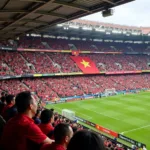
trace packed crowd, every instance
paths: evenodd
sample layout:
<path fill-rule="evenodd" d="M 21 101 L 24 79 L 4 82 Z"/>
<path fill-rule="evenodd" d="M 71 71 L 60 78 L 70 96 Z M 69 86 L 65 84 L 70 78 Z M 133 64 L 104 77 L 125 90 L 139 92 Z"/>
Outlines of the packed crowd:
<path fill-rule="evenodd" d="M 148 45 L 144 44 L 140 44 L 122 43 L 104 42 L 89 41 L 79 40 L 75 40 L 57 39 L 46 38 L 32 37 L 22 37 L 18 42 L 18 47 L 21 48 L 28 48 L 45 49 L 62 50 L 78 50 L 95 51 L 112 52 L 110 51 L 121 52 L 143 52 L 141 51 L 149 52 L 150 50 L 150 49 L 147 49 Z"/>
<path fill-rule="evenodd" d="M 35 93 L 38 97 L 43 99 L 44 100 L 54 100 L 58 98 L 67 97 L 76 95 L 77 96 L 86 94 L 90 94 L 103 93 L 106 89 L 110 89 L 115 88 L 117 92 L 118 91 L 140 89 L 146 88 L 150 88 L 150 78 L 149 74 L 144 74 L 146 75 L 131 75 L 111 76 L 94 76 L 96 75 L 88 76 L 84 76 L 68 77 L 38 78 L 31 79 L 13 80 L 4 80 L 0 81 L 0 91 L 9 91 L 13 94 L 17 94 L 19 92 L 26 90 L 30 90 Z"/>
<path fill-rule="evenodd" d="M 104 149 L 111 150 L 123 150 L 127 149 L 122 145 L 118 143 L 116 138 L 111 140 L 103 136 L 101 136 L 97 133 L 89 130 L 85 127 L 77 123 L 76 120 L 70 120 L 60 115 L 52 109 L 46 109 L 40 106 L 40 101 L 36 100 L 30 92 L 26 91 L 27 92 L 22 92 L 16 95 L 12 95 L 8 93 L 2 92 L 0 103 L 0 149 L 5 150 L 36 150 L 67 150 L 106 150 Z"/>
<path fill-rule="evenodd" d="M 43 73 L 41 74 L 48 73 L 58 73 L 63 72 L 61 73 L 77 72 L 81 72 L 81 71 L 78 67 L 73 61 L 70 57 L 71 56 L 70 54 L 54 53 L 49 53 L 29 52 L 7 52 L 1 51 L 0 54 L 0 76 L 11 75 L 21 75 L 26 74 Z M 112 55 L 92 54 L 82 54 L 79 56 L 85 56 L 90 58 L 96 65 L 100 72 L 101 71 L 108 71 L 106 72 L 115 71 L 126 71 L 145 70 L 149 70 L 150 68 L 150 60 L 149 56 L 145 55 Z"/>

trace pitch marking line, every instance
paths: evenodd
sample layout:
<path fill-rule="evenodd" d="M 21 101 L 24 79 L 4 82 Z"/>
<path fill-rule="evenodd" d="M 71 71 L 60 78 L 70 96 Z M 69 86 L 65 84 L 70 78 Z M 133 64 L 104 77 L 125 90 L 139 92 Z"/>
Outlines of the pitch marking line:
<path fill-rule="evenodd" d="M 79 107 L 83 109 L 88 110 L 95 113 L 99 115 L 102 115 L 112 119 L 120 121 L 121 120 L 116 118 L 103 114 L 105 113 L 100 113 L 86 108 L 84 108 L 80 106 Z"/>
<path fill-rule="evenodd" d="M 59 110 L 63 110 L 59 108 L 60 107 L 52 106 L 53 107 Z"/>
<path fill-rule="evenodd" d="M 77 111 L 77 113 L 82 115 L 83 116 L 84 116 L 88 119 L 92 119 L 92 117 L 84 114 L 80 112 Z M 78 110 L 78 108 L 74 108 L 74 110 Z"/>
<path fill-rule="evenodd" d="M 123 134 L 135 131 L 145 128 L 150 127 L 150 125 L 146 125 L 146 126 L 141 127 L 130 130 L 122 132 L 120 133 Z"/>

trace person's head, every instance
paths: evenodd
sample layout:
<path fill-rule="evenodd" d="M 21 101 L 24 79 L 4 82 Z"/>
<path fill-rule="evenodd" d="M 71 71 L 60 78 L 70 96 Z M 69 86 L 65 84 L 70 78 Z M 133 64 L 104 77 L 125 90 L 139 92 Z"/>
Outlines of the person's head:
<path fill-rule="evenodd" d="M 53 108 L 49 109 L 53 112 L 54 112 L 54 109 Z"/>
<path fill-rule="evenodd" d="M 105 150 L 104 144 L 102 140 L 99 135 L 93 132 L 86 130 L 79 130 L 81 131 L 77 131 L 72 138 L 69 143 L 68 146 L 67 150 Z"/>
<path fill-rule="evenodd" d="M 73 129 L 73 133 L 76 133 L 78 130 L 79 129 L 75 126 L 73 126 L 72 129 Z"/>
<path fill-rule="evenodd" d="M 15 102 L 17 109 L 19 113 L 25 113 L 31 117 L 32 119 L 33 115 L 34 117 L 37 111 L 37 103 L 31 93 L 32 92 L 26 91 L 19 93 L 16 97 Z"/>
<path fill-rule="evenodd" d="M 2 98 L 1 96 L 1 101 L 2 103 L 6 104 L 6 97 L 4 95 Z"/>
<path fill-rule="evenodd" d="M 58 116 L 55 116 L 54 118 L 54 122 L 56 122 L 58 120 Z"/>
<path fill-rule="evenodd" d="M 67 147 L 68 144 L 73 135 L 73 133 L 72 129 L 69 125 L 64 123 L 61 123 L 57 125 L 54 130 L 54 135 L 55 141 L 56 143 L 61 144 L 66 147 Z"/>
<path fill-rule="evenodd" d="M 1 92 L 1 97 L 5 96 L 5 92 L 3 92 L 5 91 Z"/>
<path fill-rule="evenodd" d="M 11 104 L 15 104 L 15 96 L 13 95 L 7 95 L 6 97 L 6 101 L 8 105 Z"/>
<path fill-rule="evenodd" d="M 46 109 L 41 112 L 41 115 L 40 120 L 41 118 L 41 123 L 45 124 L 49 123 L 53 123 L 54 121 L 54 113 L 50 110 Z"/>

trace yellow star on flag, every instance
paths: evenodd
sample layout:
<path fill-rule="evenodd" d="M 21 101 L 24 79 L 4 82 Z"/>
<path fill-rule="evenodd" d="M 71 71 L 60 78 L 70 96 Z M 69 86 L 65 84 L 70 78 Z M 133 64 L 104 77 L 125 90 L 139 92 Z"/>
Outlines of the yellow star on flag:
<path fill-rule="evenodd" d="M 90 67 L 91 67 L 88 61 L 87 63 L 86 61 L 82 59 L 81 65 L 82 64 L 83 64 L 85 68 Z"/>

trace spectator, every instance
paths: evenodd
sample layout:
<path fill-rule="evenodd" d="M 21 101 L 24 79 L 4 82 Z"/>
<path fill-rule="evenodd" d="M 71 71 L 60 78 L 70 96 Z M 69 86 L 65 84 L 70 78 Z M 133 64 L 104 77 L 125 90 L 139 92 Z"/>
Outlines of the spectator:
<path fill-rule="evenodd" d="M 11 150 L 9 149 L 16 150 L 23 150 L 38 149 L 36 148 L 41 146 L 38 144 L 51 143 L 52 143 L 52 140 L 50 139 L 44 134 L 43 133 L 38 126 L 33 123 L 35 122 L 31 119 L 36 113 L 37 109 L 37 105 L 35 100 L 31 94 L 30 92 L 26 91 L 27 92 L 22 92 L 17 95 L 15 101 L 16 101 L 16 105 L 18 112 L 18 114 L 9 121 L 8 122 L 5 127 L 2 135 L 0 148 L 4 149 L 5 150 Z"/>
<path fill-rule="evenodd" d="M 53 108 L 49 109 L 54 113 L 54 109 Z"/>
<path fill-rule="evenodd" d="M 59 124 L 55 127 L 54 132 L 55 143 L 54 143 L 50 145 L 50 144 L 45 145 L 40 149 L 43 150 L 66 150 L 68 144 L 73 135 L 73 133 L 72 128 L 67 124 L 61 123 Z"/>
<path fill-rule="evenodd" d="M 73 129 L 73 133 L 76 133 L 78 130 L 79 129 L 75 126 L 73 126 L 72 129 Z"/>
<path fill-rule="evenodd" d="M 72 139 L 71 139 L 69 144 L 67 150 L 105 150 L 105 148 L 102 140 L 99 135 L 93 132 L 86 130 L 83 130 L 76 132 Z"/>
<path fill-rule="evenodd" d="M 5 117 L 6 121 L 7 121 L 15 116 L 18 112 L 16 106 L 16 105 L 13 106 L 7 109 L 6 114 L 6 119 Z"/>
<path fill-rule="evenodd" d="M 54 130 L 54 126 L 53 128 L 52 124 L 54 121 L 54 115 L 53 111 L 46 109 L 42 111 L 40 119 L 41 119 L 41 124 L 39 125 L 40 129 L 44 132 L 43 133 L 47 135 Z"/>
<path fill-rule="evenodd" d="M 1 98 L 5 96 L 5 92 L 3 92 L 5 91 L 1 92 Z"/>
<path fill-rule="evenodd" d="M 6 97 L 4 96 L 2 97 L 1 98 L 0 109 L 0 113 L 1 115 L 6 105 Z"/>
<path fill-rule="evenodd" d="M 4 127 L 6 123 L 6 122 L 0 114 L 0 137 L 1 137 Z"/>
<path fill-rule="evenodd" d="M 143 150 L 147 150 L 145 145 L 144 147 L 143 145 Z"/>
<path fill-rule="evenodd" d="M 41 113 L 42 112 L 38 109 L 34 117 L 33 118 L 35 124 L 39 125 L 41 122 L 40 117 Z"/>
<path fill-rule="evenodd" d="M 13 95 L 7 95 L 6 98 L 6 103 L 7 103 L 3 110 L 2 115 L 6 121 L 10 118 L 7 116 L 10 116 L 10 114 L 7 114 L 10 112 L 7 110 L 14 106 L 15 102 L 15 96 Z"/>
<path fill-rule="evenodd" d="M 55 113 L 56 117 L 55 115 L 54 120 L 53 126 L 55 127 L 58 123 L 59 119 L 57 115 Z"/>

